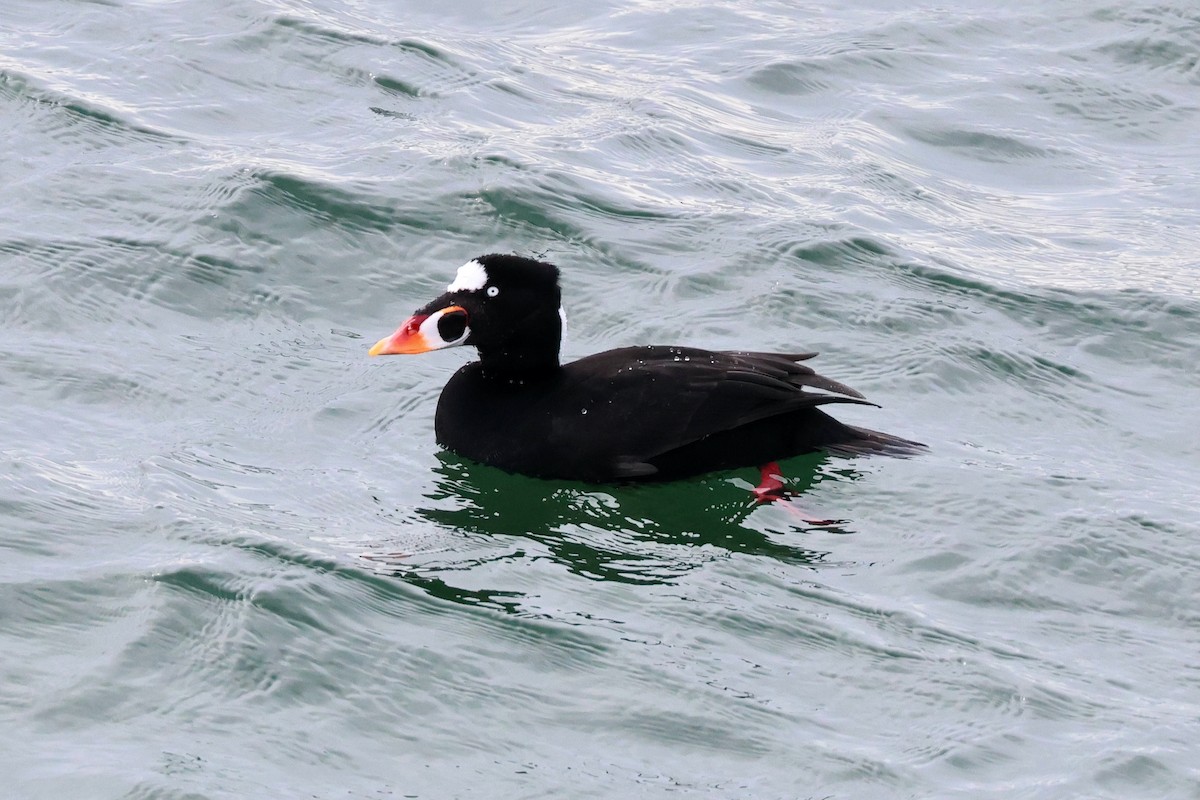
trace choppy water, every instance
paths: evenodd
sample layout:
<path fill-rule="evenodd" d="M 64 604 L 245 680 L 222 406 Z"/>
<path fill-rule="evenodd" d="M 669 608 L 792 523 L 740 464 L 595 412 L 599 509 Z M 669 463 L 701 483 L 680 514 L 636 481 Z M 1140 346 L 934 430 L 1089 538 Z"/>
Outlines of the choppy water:
<path fill-rule="evenodd" d="M 1200 526 L 1197 350 L 1200 336 L 1200 14 L 1193 3 L 766 3 L 387 3 L 376 0 L 5 1 L 0 14 L 0 758 L 6 798 L 743 797 L 1200 797 Z M 785 466 L 808 506 L 849 520 L 839 527 L 805 528 L 783 509 L 748 503 L 749 471 L 665 486 L 600 488 L 511 477 L 435 450 L 431 421 L 438 391 L 466 353 L 368 360 L 365 348 L 442 288 L 458 263 L 495 249 L 541 254 L 565 268 L 572 356 L 632 343 L 821 350 L 820 369 L 883 402 L 884 409 L 837 409 L 841 418 L 931 443 L 918 460 L 795 459 Z"/>

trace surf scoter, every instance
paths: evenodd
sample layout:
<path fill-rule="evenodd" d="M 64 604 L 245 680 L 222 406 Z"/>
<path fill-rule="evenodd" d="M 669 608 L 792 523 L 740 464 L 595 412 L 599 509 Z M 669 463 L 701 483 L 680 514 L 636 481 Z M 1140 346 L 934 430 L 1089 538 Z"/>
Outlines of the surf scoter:
<path fill-rule="evenodd" d="M 456 371 L 443 390 L 435 412 L 436 441 L 464 457 L 508 471 L 538 477 L 600 482 L 675 479 L 718 470 L 765 465 L 776 460 L 821 449 L 844 454 L 912 454 L 925 446 L 902 438 L 841 423 L 817 407 L 834 403 L 871 404 L 858 392 L 799 363 L 817 354 L 713 351 L 681 346 L 635 346 L 606 351 L 563 365 L 558 358 L 564 326 L 557 266 L 516 255 L 491 254 L 469 261 L 459 269 L 447 292 L 417 311 L 395 333 L 372 346 L 369 355 L 412 354 L 461 345 L 476 346 L 480 358 Z"/>

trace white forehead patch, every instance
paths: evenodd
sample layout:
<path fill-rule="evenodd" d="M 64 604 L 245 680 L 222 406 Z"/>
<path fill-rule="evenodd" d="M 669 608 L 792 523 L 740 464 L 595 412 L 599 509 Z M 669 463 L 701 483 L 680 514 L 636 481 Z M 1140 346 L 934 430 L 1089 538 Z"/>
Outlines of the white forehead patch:
<path fill-rule="evenodd" d="M 483 289 L 489 279 L 485 267 L 477 260 L 471 260 L 458 269 L 455 280 L 447 288 L 447 292 L 468 291 L 477 291 Z"/>

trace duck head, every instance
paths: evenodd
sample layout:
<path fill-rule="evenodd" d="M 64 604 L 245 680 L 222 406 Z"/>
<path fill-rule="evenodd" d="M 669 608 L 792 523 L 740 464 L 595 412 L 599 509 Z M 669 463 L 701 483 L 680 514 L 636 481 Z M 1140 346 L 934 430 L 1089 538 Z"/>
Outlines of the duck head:
<path fill-rule="evenodd" d="M 514 255 L 490 254 L 469 261 L 461 267 L 445 293 L 416 311 L 390 336 L 380 340 L 369 351 L 370 355 L 414 354 L 463 345 L 475 346 L 486 371 L 522 372 L 556 368 L 565 319 L 562 312 L 558 268 L 548 263 Z"/>

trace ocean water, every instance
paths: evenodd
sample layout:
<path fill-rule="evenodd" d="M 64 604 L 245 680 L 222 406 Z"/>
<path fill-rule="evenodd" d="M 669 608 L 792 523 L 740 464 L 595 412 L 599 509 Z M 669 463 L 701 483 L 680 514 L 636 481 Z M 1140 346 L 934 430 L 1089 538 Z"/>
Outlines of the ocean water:
<path fill-rule="evenodd" d="M 23 799 L 416 798 L 1063 798 L 1200 797 L 1200 425 L 1200 13 L 1194 3 L 770 2 L 383 2 L 379 0 L 5 0 L 0 16 L 0 795 Z M 563 267 L 571 357 L 634 343 L 820 351 L 820 371 L 860 389 L 883 408 L 837 408 L 840 419 L 928 442 L 931 452 L 913 460 L 800 457 L 783 465 L 804 506 L 845 521 L 824 527 L 749 501 L 752 469 L 659 486 L 591 486 L 510 476 L 438 450 L 431 429 L 436 397 L 467 351 L 368 360 L 366 348 L 440 291 L 463 261 L 492 250 L 539 255 Z"/>

